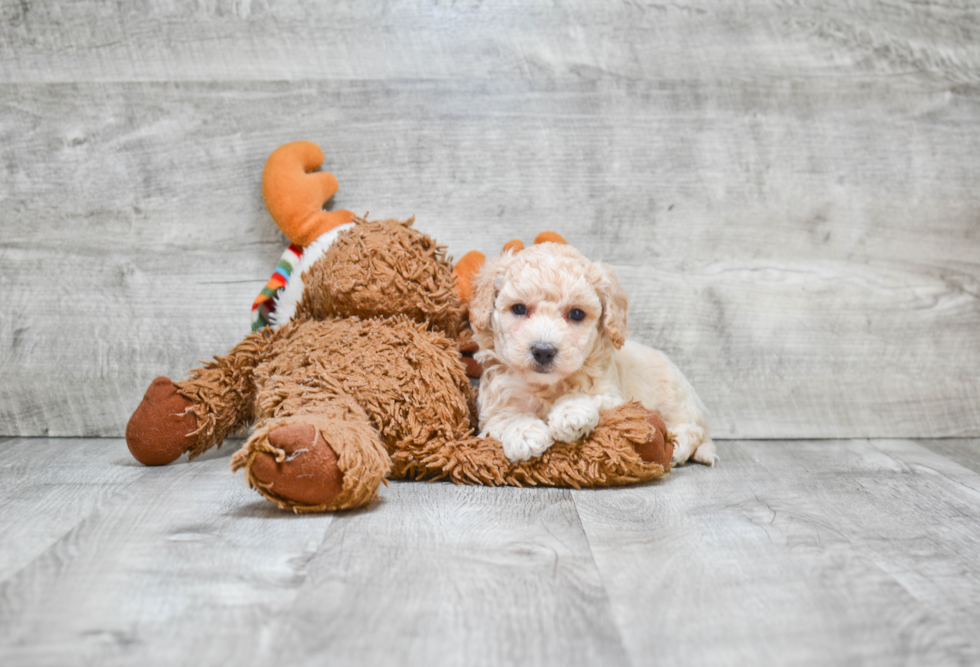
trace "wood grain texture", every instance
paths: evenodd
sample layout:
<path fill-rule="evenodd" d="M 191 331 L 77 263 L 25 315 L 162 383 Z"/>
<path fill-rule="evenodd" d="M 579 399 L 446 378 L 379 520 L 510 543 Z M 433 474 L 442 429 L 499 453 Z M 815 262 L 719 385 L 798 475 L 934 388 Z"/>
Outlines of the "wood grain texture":
<path fill-rule="evenodd" d="M 885 664 L 971 664 L 980 658 L 980 645 L 974 632 L 980 616 L 975 600 L 980 579 L 975 566 L 980 515 L 980 476 L 909 440 L 816 442 L 728 442 L 719 447 L 723 462 L 716 470 L 693 467 L 679 470 L 661 490 L 631 489 L 614 494 L 579 492 L 573 494 L 631 660 L 655 654 L 666 664 L 762 665 Z M 657 574 L 638 579 L 638 569 Z"/>
<path fill-rule="evenodd" d="M 335 521 L 310 567 L 310 578 L 289 609 L 269 620 L 273 641 L 268 654 L 290 663 L 356 665 L 368 664 L 565 665 L 625 664 L 626 658 L 584 535 L 568 490 L 457 487 L 447 484 L 394 483 L 383 491 L 381 505 L 348 521 Z"/>
<path fill-rule="evenodd" d="M 980 474 L 980 443 L 975 439 L 950 438 L 935 440 L 920 440 L 916 442 L 934 452 L 957 463 L 958 464 Z"/>
<path fill-rule="evenodd" d="M 5 0 L 1 5 L 6 38 L 0 43 L 0 78 L 16 82 L 232 80 L 518 78 L 718 79 L 825 76 L 859 71 L 882 75 L 923 73 L 938 80 L 976 84 L 980 70 L 980 53 L 975 47 L 980 21 L 972 4 L 954 1 L 845 3 L 838 1 L 815 4 L 771 0 L 720 4 L 704 0 L 683 0 L 671 3 L 579 0 L 439 3 L 428 0 L 310 3 L 271 0 L 141 1 L 119 6 L 96 0 L 36 4 Z"/>
<path fill-rule="evenodd" d="M 229 471 L 227 453 L 211 451 L 196 461 L 157 468 L 133 467 L 122 440 L 21 439 L 0 444 L 5 463 L 0 468 L 0 665 L 220 665 L 319 664 L 482 665 L 709 664 L 713 665 L 974 664 L 980 657 L 977 556 L 980 513 L 980 474 L 928 449 L 934 441 L 732 441 L 720 443 L 721 464 L 680 468 L 658 482 L 636 487 L 588 491 L 457 487 L 443 483 L 392 483 L 366 511 L 302 517 L 275 510 Z M 961 441 L 976 452 L 980 440 Z"/>
<path fill-rule="evenodd" d="M 70 445 L 56 443 L 52 446 L 30 439 L 15 439 L 0 443 L 0 523 L 3 529 L 0 533 L 4 548 L 0 550 L 0 582 L 5 581 L 57 542 L 62 536 L 90 514 L 97 511 L 128 486 L 141 478 L 149 470 L 128 457 L 128 452 L 120 452 L 113 442 L 102 440 L 72 440 Z M 106 456 L 110 448 L 116 455 L 114 459 Z"/>
<path fill-rule="evenodd" d="M 505 8 L 431 3 L 149 3 L 0 3 L 0 205 L 0 283 L 5 315 L 0 321 L 0 435 L 120 435 L 145 386 L 159 373 L 180 379 L 197 360 L 225 351 L 247 331 L 249 306 L 285 245 L 260 202 L 259 179 L 264 158 L 279 144 L 301 137 L 320 143 L 342 188 L 334 204 L 379 217 L 417 215 L 417 225 L 460 255 L 473 248 L 493 253 L 507 240 L 554 228 L 592 257 L 613 264 L 632 295 L 633 336 L 668 351 L 692 380 L 713 413 L 716 437 L 771 438 L 979 436 L 980 400 L 974 369 L 980 367 L 980 193 L 980 104 L 976 8 L 947 2 L 807 6 L 769 1 L 727 6 L 689 2 L 666 6 L 620 2 L 515 3 Z"/>
<path fill-rule="evenodd" d="M 144 477 L 84 517 L 32 562 L 0 586 L 0 657 L 5 665 L 148 664 L 180 664 L 189 660 L 201 664 L 255 663 L 255 652 L 268 637 L 260 632 L 265 616 L 294 597 L 310 557 L 317 551 L 332 516 L 288 516 L 260 499 L 230 472 L 227 456 L 209 455 L 200 465 L 181 463 L 161 468 L 141 468 Z M 102 441 L 106 451 L 92 457 L 107 469 L 131 465 L 123 441 Z M 74 440 L 42 441 L 39 459 L 58 468 L 63 447 Z M 36 511 L 17 517 L 5 517 L 6 525 L 30 524 Z"/>
<path fill-rule="evenodd" d="M 467 488 L 443 484 L 392 483 L 370 510 L 331 516 L 295 516 L 276 510 L 229 472 L 227 458 L 208 455 L 207 460 L 146 470 L 142 479 L 92 512 L 0 587 L 0 658 L 4 665 L 145 664 L 256 664 L 511 664 L 562 665 L 623 664 L 625 657 L 569 491 L 555 490 Z M 32 440 L 39 452 L 28 476 L 48 465 L 62 472 L 71 462 L 61 456 L 71 440 Z M 91 457 L 108 469 L 118 468 L 126 445 L 115 439 Z M 0 525 L 9 530 L 28 526 L 45 508 L 38 505 L 18 515 L 0 514 Z"/>

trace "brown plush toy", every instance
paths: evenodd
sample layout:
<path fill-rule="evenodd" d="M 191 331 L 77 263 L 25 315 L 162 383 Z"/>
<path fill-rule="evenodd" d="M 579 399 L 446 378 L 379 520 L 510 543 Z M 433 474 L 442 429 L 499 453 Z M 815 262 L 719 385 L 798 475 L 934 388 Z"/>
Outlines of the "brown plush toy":
<path fill-rule="evenodd" d="M 243 469 L 252 488 L 281 507 L 299 512 L 348 509 L 367 505 L 384 479 L 449 479 L 458 483 L 497 485 L 611 486 L 655 479 L 668 470 L 673 446 L 660 418 L 633 402 L 606 412 L 594 432 L 578 443 L 553 445 L 541 458 L 515 465 L 506 458 L 498 441 L 472 436 L 472 391 L 457 343 L 464 325 L 464 307 L 453 285 L 461 274 L 465 283 L 475 269 L 459 264 L 455 276 L 441 246 L 406 222 L 354 220 L 348 225 L 344 216 L 327 216 L 319 230 L 307 224 L 322 206 L 321 174 L 310 173 L 323 159 L 310 159 L 312 143 L 298 142 L 276 150 L 263 177 L 266 200 L 305 201 L 317 210 L 293 210 L 276 221 L 292 239 L 294 222 L 302 220 L 307 247 L 289 285 L 280 295 L 274 325 L 248 335 L 226 355 L 190 372 L 190 379 L 175 383 L 163 377 L 155 379 L 127 425 L 126 440 L 135 458 L 148 465 L 167 464 L 189 451 L 191 460 L 232 433 L 253 425 L 252 435 L 232 460 L 233 470 Z"/>

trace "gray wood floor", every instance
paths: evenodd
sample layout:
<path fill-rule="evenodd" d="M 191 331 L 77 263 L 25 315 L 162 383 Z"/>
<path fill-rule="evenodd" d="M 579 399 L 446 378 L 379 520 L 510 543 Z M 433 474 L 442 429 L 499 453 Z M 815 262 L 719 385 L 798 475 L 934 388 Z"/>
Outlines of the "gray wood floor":
<path fill-rule="evenodd" d="M 977 440 L 730 441 L 721 443 L 722 466 L 681 468 L 656 484 L 591 491 L 458 487 L 443 483 L 392 483 L 369 510 L 331 516 L 297 516 L 281 513 L 248 489 L 227 467 L 231 446 L 192 463 L 150 469 L 134 463 L 119 439 L 11 439 L 0 443 L 0 657 L 2 665 L 313 665 L 597 665 L 719 665 L 976 664 L 980 659 L 980 478 Z"/>

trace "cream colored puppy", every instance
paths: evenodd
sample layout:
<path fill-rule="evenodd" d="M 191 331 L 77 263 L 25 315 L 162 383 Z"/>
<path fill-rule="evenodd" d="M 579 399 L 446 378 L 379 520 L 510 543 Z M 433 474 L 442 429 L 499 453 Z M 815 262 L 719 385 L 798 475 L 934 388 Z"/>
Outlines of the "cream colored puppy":
<path fill-rule="evenodd" d="M 481 434 L 499 439 L 508 458 L 515 462 L 541 455 L 555 442 L 573 442 L 590 433 L 598 424 L 600 411 L 634 400 L 661 414 L 669 430 L 675 435 L 674 463 L 683 463 L 690 459 L 712 466 L 718 457 L 709 435 L 707 414 L 704 405 L 679 369 L 661 352 L 627 340 L 628 297 L 609 268 L 592 263 L 569 245 L 544 242 L 515 253 L 509 251 L 488 262 L 477 276 L 470 305 L 470 322 L 480 349 L 475 358 L 484 366 L 478 401 Z"/>

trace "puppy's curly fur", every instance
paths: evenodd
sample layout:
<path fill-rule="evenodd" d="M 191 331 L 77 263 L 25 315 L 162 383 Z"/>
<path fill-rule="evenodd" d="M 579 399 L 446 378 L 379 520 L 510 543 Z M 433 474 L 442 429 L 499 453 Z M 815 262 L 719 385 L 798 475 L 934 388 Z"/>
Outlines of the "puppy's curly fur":
<path fill-rule="evenodd" d="M 717 458 L 715 447 L 709 436 L 707 411 L 687 379 L 662 352 L 627 340 L 628 297 L 610 268 L 592 263 L 571 246 L 554 243 L 541 243 L 516 253 L 508 251 L 486 264 L 476 278 L 469 319 L 481 351 L 475 355 L 484 368 L 479 394 L 480 434 L 500 439 L 505 454 L 514 462 L 542 455 L 554 442 L 573 442 L 590 433 L 598 423 L 600 411 L 634 400 L 661 414 L 669 430 L 675 435 L 674 464 L 692 459 L 712 466 Z"/>

